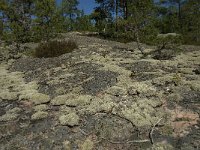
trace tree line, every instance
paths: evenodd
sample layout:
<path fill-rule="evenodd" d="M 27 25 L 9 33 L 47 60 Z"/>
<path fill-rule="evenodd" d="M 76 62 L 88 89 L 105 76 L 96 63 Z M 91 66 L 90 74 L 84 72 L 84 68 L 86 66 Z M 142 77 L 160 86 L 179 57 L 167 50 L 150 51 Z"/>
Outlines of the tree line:
<path fill-rule="evenodd" d="M 141 41 L 145 43 L 151 43 L 159 33 L 174 33 L 181 34 L 183 38 L 183 42 L 186 44 L 196 44 L 200 45 L 200 0 L 95 0 L 97 5 L 91 14 L 85 15 L 83 10 L 78 9 L 79 0 L 62 0 L 60 4 L 56 4 L 56 0 L 0 0 L 0 34 L 2 39 L 18 42 L 23 42 L 47 40 L 55 36 L 59 33 L 71 31 L 96 31 L 100 33 L 105 37 L 109 37 L 115 39 L 121 39 Z"/>

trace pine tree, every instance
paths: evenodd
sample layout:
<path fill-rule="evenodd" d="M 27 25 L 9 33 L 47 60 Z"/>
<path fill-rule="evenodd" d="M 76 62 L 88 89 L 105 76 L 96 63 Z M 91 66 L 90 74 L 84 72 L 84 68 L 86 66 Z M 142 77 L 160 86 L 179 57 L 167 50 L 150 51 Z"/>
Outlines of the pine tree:
<path fill-rule="evenodd" d="M 129 10 L 130 15 L 128 18 L 128 25 L 129 27 L 132 31 L 135 36 L 135 39 L 137 43 L 139 51 L 140 50 L 143 54 L 143 49 L 140 44 L 141 40 L 141 38 L 142 36 L 144 41 L 145 40 L 147 39 L 143 37 L 148 37 L 149 31 L 147 30 L 151 30 L 152 31 L 150 34 L 154 35 L 153 34 L 153 32 L 154 27 L 153 23 L 154 13 L 154 4 L 153 0 L 145 0 L 141 1 L 139 0 L 135 0 L 133 1 L 129 1 L 128 5 L 130 12 Z"/>
<path fill-rule="evenodd" d="M 182 9 L 182 33 L 184 37 L 186 43 L 189 44 L 196 44 L 200 45 L 200 8 L 200 1 L 194 0 L 188 0 L 187 2 L 183 4 Z"/>
<path fill-rule="evenodd" d="M 35 40 L 42 40 L 40 39 L 47 41 L 51 38 L 56 36 L 57 28 L 59 25 L 60 18 L 57 6 L 55 0 L 47 0 L 43 1 L 39 0 L 36 0 L 35 5 L 35 9 L 34 13 L 35 17 L 34 22 L 35 22 L 34 29 L 34 34 Z"/>
<path fill-rule="evenodd" d="M 76 21 L 74 21 L 76 18 L 80 13 L 80 12 L 77 7 L 79 3 L 78 0 L 62 0 L 61 5 L 61 14 L 63 18 L 64 22 L 64 26 L 68 27 L 67 28 L 67 30 L 73 30 L 74 22 Z"/>
<path fill-rule="evenodd" d="M 76 20 L 75 24 L 74 29 L 80 31 L 94 31 L 95 29 L 93 23 L 92 25 L 91 16 L 89 15 L 85 15 L 83 9 L 80 14 L 76 19 Z"/>
<path fill-rule="evenodd" d="M 31 0 L 14 0 L 6 1 L 6 0 L 1 2 L 1 11 L 3 26 L 3 36 L 6 41 L 11 42 L 11 41 L 15 42 L 18 48 L 19 48 L 19 44 L 22 43 L 30 41 L 31 35 L 30 27 L 31 21 L 31 7 L 33 3 Z"/>

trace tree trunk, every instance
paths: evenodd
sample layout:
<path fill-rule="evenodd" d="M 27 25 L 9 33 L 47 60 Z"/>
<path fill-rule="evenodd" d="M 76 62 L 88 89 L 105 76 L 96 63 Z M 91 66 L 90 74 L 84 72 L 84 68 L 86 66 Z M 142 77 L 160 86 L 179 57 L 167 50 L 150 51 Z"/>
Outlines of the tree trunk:
<path fill-rule="evenodd" d="M 4 26 L 3 21 L 3 20 L 1 17 L 0 24 L 0 34 L 2 38 L 3 32 L 4 27 L 2 26 Z"/>
<path fill-rule="evenodd" d="M 180 31 L 182 32 L 182 27 L 181 14 L 181 1 L 179 0 L 178 3 L 178 18 Z"/>
<path fill-rule="evenodd" d="M 136 39 L 137 46 L 139 50 L 140 50 L 143 55 L 144 53 L 144 49 L 141 45 L 140 43 L 139 32 L 138 27 L 136 26 L 134 31 Z"/>
<path fill-rule="evenodd" d="M 115 29 L 117 33 L 118 30 L 118 9 L 119 5 L 118 4 L 118 0 L 115 1 L 116 7 L 115 8 L 116 20 Z"/>
<path fill-rule="evenodd" d="M 127 0 L 124 0 L 123 3 L 123 9 L 124 19 L 127 20 L 128 16 L 128 9 L 127 4 Z"/>

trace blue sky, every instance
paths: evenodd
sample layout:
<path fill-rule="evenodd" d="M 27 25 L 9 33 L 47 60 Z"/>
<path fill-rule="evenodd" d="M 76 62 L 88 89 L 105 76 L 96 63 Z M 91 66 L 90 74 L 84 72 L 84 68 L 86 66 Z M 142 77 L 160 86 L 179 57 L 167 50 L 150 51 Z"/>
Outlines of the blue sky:
<path fill-rule="evenodd" d="M 90 14 L 93 10 L 95 6 L 96 8 L 95 0 L 79 0 L 79 4 L 80 3 L 78 7 L 81 11 L 83 9 L 85 13 L 86 14 Z M 57 0 L 57 2 L 60 2 L 62 0 Z"/>
<path fill-rule="evenodd" d="M 85 13 L 85 14 L 89 14 L 93 11 L 94 7 L 98 6 L 95 4 L 95 0 L 79 0 L 80 4 L 79 5 L 79 9 L 83 9 Z"/>

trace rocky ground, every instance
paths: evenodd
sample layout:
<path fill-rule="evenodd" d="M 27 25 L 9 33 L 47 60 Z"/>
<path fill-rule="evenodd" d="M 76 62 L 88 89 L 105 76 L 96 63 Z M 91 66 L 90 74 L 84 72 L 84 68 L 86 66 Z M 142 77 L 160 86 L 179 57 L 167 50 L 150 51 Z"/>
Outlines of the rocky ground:
<path fill-rule="evenodd" d="M 66 54 L 56 58 L 34 58 L 26 56 L 21 53 L 12 55 L 8 47 L 1 47 L 0 82 L 0 150 L 70 150 L 91 150 L 95 149 L 100 150 L 168 150 L 172 149 L 191 150 L 198 150 L 200 147 L 200 118 L 200 47 L 190 46 L 182 46 L 182 52 L 175 53 L 169 50 L 165 50 L 160 53 L 154 52 L 154 47 L 145 46 L 145 57 L 138 51 L 135 43 L 124 44 L 116 42 L 103 40 L 93 37 L 82 36 L 77 33 L 70 33 L 63 36 L 67 39 L 74 39 L 80 47 L 73 52 Z"/>

